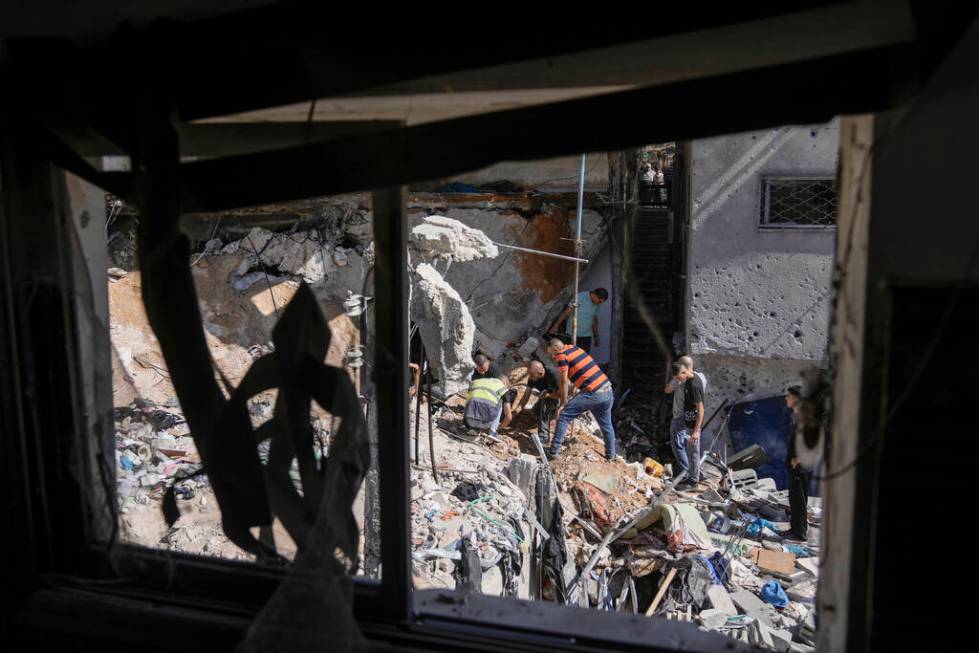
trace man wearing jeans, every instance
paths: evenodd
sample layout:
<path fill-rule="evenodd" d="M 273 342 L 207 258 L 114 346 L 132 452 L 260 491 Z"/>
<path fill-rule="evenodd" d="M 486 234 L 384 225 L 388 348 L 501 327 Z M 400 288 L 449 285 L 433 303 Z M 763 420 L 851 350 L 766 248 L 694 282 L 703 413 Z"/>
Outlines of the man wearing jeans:
<path fill-rule="evenodd" d="M 556 338 L 549 342 L 548 351 L 558 368 L 559 396 L 558 415 L 554 438 L 547 453 L 549 459 L 553 459 L 560 451 L 566 430 L 573 419 L 587 411 L 594 415 L 603 433 L 605 441 L 605 455 L 608 460 L 614 460 L 616 456 L 616 440 L 611 418 L 611 414 L 614 397 L 611 384 L 606 376 L 588 353 L 575 345 L 568 345 Z M 579 391 L 572 399 L 568 400 L 569 383 Z"/>
<path fill-rule="evenodd" d="M 673 381 L 670 386 L 676 400 L 680 398 L 682 408 L 679 420 L 675 418 L 671 429 L 672 433 L 671 444 L 679 466 L 687 473 L 687 478 L 677 485 L 677 489 L 692 489 L 698 485 L 700 478 L 700 439 L 704 416 L 704 403 L 706 391 L 706 384 L 703 376 L 695 373 L 692 367 L 692 360 L 688 357 L 683 357 L 672 365 Z"/>

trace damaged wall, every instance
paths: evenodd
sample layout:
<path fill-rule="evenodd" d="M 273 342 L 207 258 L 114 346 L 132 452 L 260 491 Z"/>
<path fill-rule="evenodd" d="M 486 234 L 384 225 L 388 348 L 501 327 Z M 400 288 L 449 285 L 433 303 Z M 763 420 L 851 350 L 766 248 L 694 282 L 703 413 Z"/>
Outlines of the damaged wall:
<path fill-rule="evenodd" d="M 528 335 L 537 334 L 539 327 L 543 327 L 556 303 L 570 301 L 574 263 L 540 255 L 501 249 L 500 256 L 451 265 L 444 276 L 469 307 L 476 325 L 476 345 L 494 356 L 500 356 L 509 346 L 521 344 Z M 551 195 L 519 194 L 494 196 L 483 194 L 462 195 L 412 194 L 408 203 L 410 226 L 415 227 L 426 215 L 436 214 L 455 219 L 482 232 L 494 242 L 514 245 L 573 256 L 573 224 L 575 200 L 573 194 Z M 586 204 L 583 220 L 582 237 L 586 241 L 584 257 L 594 257 L 604 243 L 604 215 Z"/>
<path fill-rule="evenodd" d="M 702 140 L 693 143 L 691 191 L 691 239 L 688 267 L 688 349 L 713 384 L 708 409 L 728 398 L 734 400 L 755 393 L 763 396 L 782 392 L 786 385 L 799 382 L 798 373 L 809 365 L 818 365 L 825 351 L 835 237 L 835 229 L 760 229 L 762 178 L 766 176 L 835 176 L 839 137 L 837 120 L 821 126 L 787 127 Z"/>

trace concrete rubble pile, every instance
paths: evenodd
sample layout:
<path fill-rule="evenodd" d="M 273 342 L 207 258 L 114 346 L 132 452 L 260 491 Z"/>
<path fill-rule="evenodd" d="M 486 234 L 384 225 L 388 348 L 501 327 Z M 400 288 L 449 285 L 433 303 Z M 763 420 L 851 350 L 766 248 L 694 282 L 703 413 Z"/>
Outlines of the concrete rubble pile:
<path fill-rule="evenodd" d="M 132 540 L 162 548 L 239 559 L 251 558 L 228 540 L 220 526 L 220 514 L 206 473 L 201 473 L 201 461 L 188 427 L 175 402 L 162 408 L 140 399 L 129 406 L 114 409 L 117 500 L 122 526 Z M 162 521 L 161 502 L 166 489 L 173 485 L 182 516 L 171 528 Z M 270 393 L 264 393 L 248 405 L 253 424 L 261 423 L 271 416 L 273 405 Z M 295 548 L 285 531 L 276 524 L 274 530 L 282 552 L 287 557 L 294 555 Z M 315 435 L 323 441 L 329 440 L 329 419 L 315 417 L 312 421 Z M 268 462 L 269 442 L 258 445 L 259 456 L 263 463 Z M 298 463 L 294 460 L 290 474 L 297 487 L 301 489 Z"/>
<path fill-rule="evenodd" d="M 114 412 L 117 473 L 117 495 L 120 511 L 125 515 L 137 505 L 146 505 L 152 501 L 159 501 L 168 485 L 178 478 L 190 478 L 200 469 L 200 459 L 184 419 L 179 413 L 152 407 L 144 402 L 123 408 L 116 408 Z M 208 487 L 207 477 L 203 474 L 177 485 L 177 498 L 186 500 L 194 498 L 197 488 Z"/>
<path fill-rule="evenodd" d="M 437 477 L 433 479 L 425 416 L 420 417 L 418 463 L 412 469 L 412 541 L 415 583 L 417 588 L 452 588 L 518 598 L 554 600 L 584 607 L 632 612 L 692 623 L 691 627 L 722 633 L 742 642 L 780 651 L 810 651 L 815 645 L 815 593 L 819 575 L 819 498 L 809 499 L 810 537 L 807 543 L 784 540 L 778 533 L 788 527 L 788 493 L 776 491 L 773 479 L 758 478 L 753 470 L 730 471 L 713 453 L 703 464 L 704 478 L 695 491 L 675 491 L 663 465 L 653 459 L 605 461 L 599 428 L 590 420 L 578 420 L 558 458 L 548 465 L 535 450 L 536 423 L 524 413 L 499 432 L 499 441 L 473 439 L 461 423 L 462 401 L 456 398 L 436 408 L 431 427 Z M 564 551 L 564 565 L 548 559 L 549 543 Z M 511 380 L 521 377 L 523 369 L 511 371 Z"/>
<path fill-rule="evenodd" d="M 444 397 L 466 389 L 472 368 L 471 358 L 476 328 L 469 308 L 457 291 L 442 276 L 453 262 L 467 262 L 485 258 L 494 258 L 499 254 L 497 246 L 481 232 L 453 219 L 442 216 L 425 216 L 420 223 L 412 228 L 408 238 L 412 265 L 410 314 L 418 329 L 434 373 L 439 380 L 437 391 Z M 441 273 L 436 267 L 441 261 L 445 268 Z"/>

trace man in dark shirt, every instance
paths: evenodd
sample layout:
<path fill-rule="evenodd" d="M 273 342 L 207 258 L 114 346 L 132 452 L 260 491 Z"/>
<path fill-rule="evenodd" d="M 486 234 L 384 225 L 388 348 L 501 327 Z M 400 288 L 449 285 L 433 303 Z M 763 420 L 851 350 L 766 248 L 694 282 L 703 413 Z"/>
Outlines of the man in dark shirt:
<path fill-rule="evenodd" d="M 499 367 L 487 356 L 481 353 L 477 353 L 473 358 L 475 368 L 471 376 L 472 382 L 478 379 L 493 378 L 498 378 L 507 379 L 507 375 L 503 373 Z M 517 393 L 516 388 L 510 388 L 507 393 L 504 399 L 508 406 L 516 399 Z"/>
<path fill-rule="evenodd" d="M 785 402 L 790 411 L 786 427 L 788 443 L 788 451 L 786 459 L 786 465 L 789 471 L 789 480 L 788 485 L 790 509 L 790 529 L 781 533 L 781 536 L 807 542 L 808 530 L 807 506 L 808 502 L 808 488 L 810 481 L 810 474 L 801 464 L 799 459 L 796 455 L 796 427 L 801 391 L 800 386 L 796 385 L 788 388 L 785 395 Z"/>
<path fill-rule="evenodd" d="M 700 439 L 705 413 L 704 405 L 705 397 L 705 386 L 700 377 L 694 373 L 692 369 L 678 361 L 673 364 L 672 369 L 674 380 L 681 385 L 680 389 L 683 393 L 682 429 L 676 433 L 675 438 L 677 445 L 686 451 L 688 463 L 687 478 L 676 486 L 680 490 L 695 488 L 699 484 L 700 476 Z"/>
<path fill-rule="evenodd" d="M 519 414 L 525 407 L 534 391 L 538 391 L 539 395 L 533 409 L 538 419 L 538 434 L 544 447 L 549 445 L 550 426 L 555 414 L 559 401 L 558 389 L 559 385 L 555 376 L 538 360 L 532 360 L 528 366 L 528 378 L 527 389 L 513 412 Z"/>
<path fill-rule="evenodd" d="M 497 365 L 487 356 L 481 353 L 477 353 L 473 358 L 475 368 L 471 376 L 471 380 L 475 380 L 481 378 L 499 378 L 504 376 Z"/>

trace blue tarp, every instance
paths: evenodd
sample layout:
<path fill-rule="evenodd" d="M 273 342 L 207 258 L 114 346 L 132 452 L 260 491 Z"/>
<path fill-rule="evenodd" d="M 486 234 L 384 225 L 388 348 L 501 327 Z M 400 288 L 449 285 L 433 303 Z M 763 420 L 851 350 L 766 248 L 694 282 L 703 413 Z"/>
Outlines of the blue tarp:
<path fill-rule="evenodd" d="M 785 464 L 788 447 L 787 433 L 789 428 L 789 410 L 782 395 L 769 398 L 740 402 L 733 407 L 729 423 L 729 430 L 736 452 L 756 443 L 765 450 L 771 461 L 756 468 L 759 478 L 768 477 L 773 478 L 778 489 L 783 490 L 787 488 L 788 476 Z"/>
<path fill-rule="evenodd" d="M 763 447 L 771 461 L 755 468 L 759 478 L 769 477 L 774 480 L 779 491 L 787 489 L 788 473 L 785 463 L 788 447 L 788 435 L 790 427 L 790 413 L 782 394 L 774 397 L 737 402 L 733 407 L 728 427 L 735 451 L 739 451 L 753 444 Z M 817 483 L 811 482 L 808 496 L 818 496 Z"/>

